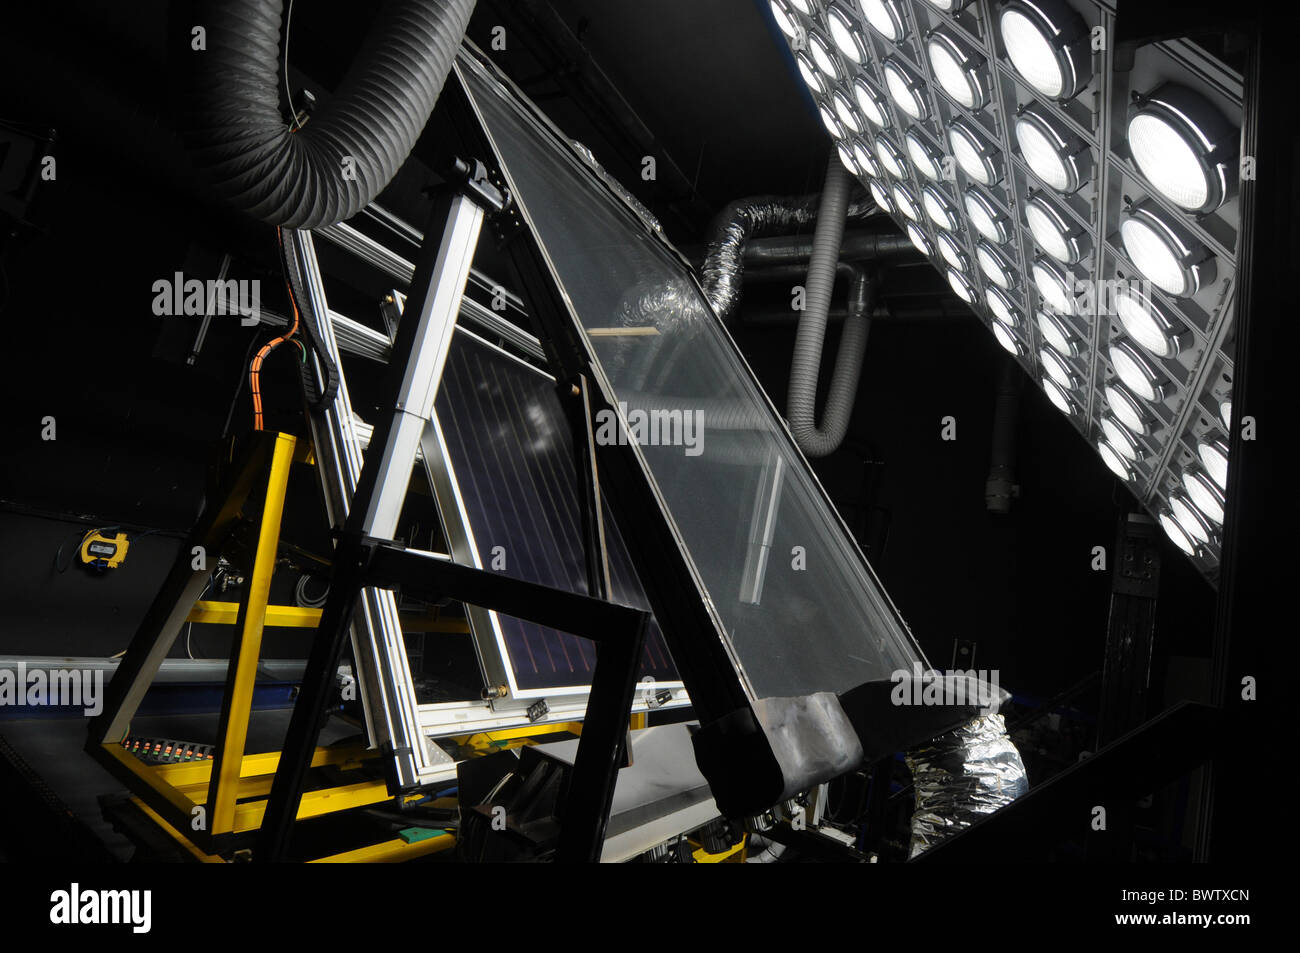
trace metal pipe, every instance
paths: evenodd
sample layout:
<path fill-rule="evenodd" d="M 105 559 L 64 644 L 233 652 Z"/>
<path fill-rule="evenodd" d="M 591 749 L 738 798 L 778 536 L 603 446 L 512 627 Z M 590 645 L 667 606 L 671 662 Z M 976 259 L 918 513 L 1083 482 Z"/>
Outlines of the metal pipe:
<path fill-rule="evenodd" d="M 921 255 L 906 237 L 893 234 L 881 234 L 857 231 L 845 231 L 840 244 L 840 260 L 853 261 L 874 261 L 910 258 L 921 260 Z M 813 236 L 791 235 L 778 237 L 752 240 L 746 244 L 743 258 L 746 265 L 751 267 L 809 261 L 813 250 Z"/>

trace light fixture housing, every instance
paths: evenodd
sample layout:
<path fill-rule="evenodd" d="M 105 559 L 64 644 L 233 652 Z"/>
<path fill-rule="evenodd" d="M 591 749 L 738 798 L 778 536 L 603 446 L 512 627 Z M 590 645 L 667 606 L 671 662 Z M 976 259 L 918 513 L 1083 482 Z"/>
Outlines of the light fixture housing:
<path fill-rule="evenodd" d="M 1176 522 L 1194 542 L 1208 544 L 1217 541 L 1217 533 L 1213 525 L 1195 506 L 1184 490 L 1176 490 L 1169 495 L 1170 512 Z"/>
<path fill-rule="evenodd" d="M 1109 346 L 1108 353 L 1116 374 L 1124 385 L 1135 395 L 1150 402 L 1159 402 L 1165 399 L 1168 380 L 1160 370 L 1153 365 L 1142 350 L 1131 340 L 1121 338 L 1114 341 Z"/>
<path fill-rule="evenodd" d="M 842 166 L 852 174 L 856 176 L 863 174 L 861 169 L 853 153 L 852 144 L 851 140 L 841 140 L 836 143 L 836 149 Z"/>
<path fill-rule="evenodd" d="M 880 176 L 881 172 L 876 160 L 867 144 L 861 139 L 855 139 L 852 144 L 852 153 L 857 165 L 865 174 L 875 178 Z"/>
<path fill-rule="evenodd" d="M 845 138 L 848 134 L 835 114 L 831 105 L 825 102 L 820 102 L 817 107 L 825 129 L 836 140 Z"/>
<path fill-rule="evenodd" d="M 854 87 L 854 96 L 861 114 L 874 126 L 878 129 L 888 128 L 890 124 L 886 103 L 881 93 L 870 85 L 867 81 L 860 77 L 855 80 Z"/>
<path fill-rule="evenodd" d="M 943 165 L 944 157 L 941 151 L 936 147 L 916 128 L 912 128 L 905 134 L 905 143 L 908 154 L 917 170 L 926 178 L 932 181 L 940 181 L 943 177 Z"/>
<path fill-rule="evenodd" d="M 1000 150 L 986 142 L 985 138 L 966 120 L 955 119 L 950 122 L 948 129 L 949 144 L 956 163 L 971 180 L 985 186 L 992 186 L 1003 179 L 1005 164 Z"/>
<path fill-rule="evenodd" d="M 1230 195 L 1236 178 L 1233 172 L 1239 150 L 1240 131 L 1211 103 L 1187 87 L 1174 83 L 1165 83 L 1152 92 L 1138 97 L 1129 111 L 1127 130 L 1129 151 L 1137 168 L 1154 189 L 1185 211 L 1196 214 L 1207 214 L 1221 207 Z"/>
<path fill-rule="evenodd" d="M 914 222 L 908 222 L 906 226 L 906 233 L 915 248 L 928 257 L 933 257 L 934 253 L 934 247 L 932 242 L 919 225 Z"/>
<path fill-rule="evenodd" d="M 922 192 L 922 206 L 927 218 L 939 228 L 947 232 L 956 231 L 960 223 L 957 209 L 937 185 L 930 184 L 923 187 Z"/>
<path fill-rule="evenodd" d="M 1041 386 L 1051 403 L 1064 414 L 1072 416 L 1076 413 L 1076 403 L 1069 393 L 1049 377 L 1042 377 L 1040 381 Z"/>
<path fill-rule="evenodd" d="M 869 190 L 877 206 L 887 212 L 894 212 L 894 203 L 887 187 L 879 179 L 873 179 L 869 184 Z"/>
<path fill-rule="evenodd" d="M 1188 328 L 1178 319 L 1172 316 L 1135 282 L 1119 282 L 1116 287 L 1112 303 L 1118 318 L 1128 335 L 1153 355 L 1163 358 L 1173 358 L 1182 351 L 1191 338 Z"/>
<path fill-rule="evenodd" d="M 1136 476 L 1136 472 L 1130 462 L 1123 457 L 1122 453 L 1108 442 L 1105 438 L 1100 438 L 1096 444 L 1098 451 L 1107 467 L 1117 476 L 1126 481 L 1132 482 Z"/>
<path fill-rule="evenodd" d="M 1225 498 L 1223 493 L 1210 477 L 1200 470 L 1188 469 L 1182 473 L 1182 481 L 1185 489 L 1195 508 L 1212 523 L 1217 526 L 1222 526 L 1224 521 Z"/>
<path fill-rule="evenodd" d="M 918 202 L 910 187 L 900 181 L 893 186 L 892 193 L 896 209 L 912 222 L 920 223 L 921 215 Z"/>
<path fill-rule="evenodd" d="M 1016 71 L 1030 86 L 1043 95 L 1062 102 L 1072 99 L 1085 88 L 1092 76 L 1090 33 L 1082 17 L 1063 0 L 1010 0 L 998 11 L 999 31 L 1006 54 Z"/>
<path fill-rule="evenodd" d="M 1219 407 L 1219 416 L 1225 427 L 1230 429 L 1232 425 L 1232 400 L 1229 396 L 1221 401 Z"/>
<path fill-rule="evenodd" d="M 1044 311 L 1037 311 L 1036 319 L 1042 339 L 1052 348 L 1066 357 L 1073 358 L 1079 355 L 1078 339 L 1060 317 Z"/>
<path fill-rule="evenodd" d="M 840 2 L 833 2 L 826 9 L 826 25 L 832 41 L 841 54 L 852 63 L 860 65 L 867 60 L 866 46 L 861 33 L 860 24 L 856 15 L 849 10 L 847 4 Z"/>
<path fill-rule="evenodd" d="M 1215 280 L 1218 268 L 1213 254 L 1182 225 L 1147 198 L 1131 207 L 1121 216 L 1120 233 L 1126 255 L 1139 272 L 1162 290 L 1175 297 L 1191 297 Z"/>
<path fill-rule="evenodd" d="M 836 90 L 833 94 L 831 100 L 835 113 L 841 124 L 847 132 L 853 135 L 861 134 L 865 129 L 865 121 L 859 114 L 847 93 L 843 90 Z"/>
<path fill-rule="evenodd" d="M 906 34 L 906 25 L 900 0 L 860 0 L 863 12 L 867 21 L 876 32 L 890 42 L 899 43 Z"/>
<path fill-rule="evenodd" d="M 974 305 L 976 292 L 973 286 L 963 273 L 954 268 L 949 268 L 947 274 L 948 281 L 955 294 L 969 305 Z M 945 236 L 939 236 L 941 240 Z"/>
<path fill-rule="evenodd" d="M 1008 259 L 989 242 L 982 240 L 976 243 L 976 259 L 982 273 L 986 279 L 999 288 L 1005 290 L 1010 290 L 1017 285 L 1017 276 L 1013 267 Z"/>
<path fill-rule="evenodd" d="M 1229 462 L 1229 450 L 1227 442 L 1221 438 L 1209 436 L 1198 441 L 1198 455 L 1206 471 L 1222 491 L 1226 490 Z"/>
<path fill-rule="evenodd" d="M 791 11 L 782 0 L 769 0 L 769 5 L 774 19 L 782 33 L 789 39 L 794 39 L 800 34 L 801 28 L 793 16 Z"/>
<path fill-rule="evenodd" d="M 944 260 L 952 269 L 964 274 L 969 270 L 969 257 L 962 247 L 955 234 L 947 232 L 941 232 L 937 235 L 936 242 L 939 253 Z"/>
<path fill-rule="evenodd" d="M 1086 142 L 1067 128 L 1037 103 L 1020 108 L 1014 124 L 1015 138 L 1022 157 L 1034 175 L 1050 187 L 1063 194 L 1074 193 L 1091 178 L 1093 167 L 1092 153 Z"/>
<path fill-rule="evenodd" d="M 996 245 L 1005 245 L 1011 236 L 1011 224 L 1009 219 L 994 203 L 989 197 L 972 186 L 964 194 L 964 203 L 968 217 L 978 233 Z"/>
<path fill-rule="evenodd" d="M 1026 223 L 1039 248 L 1050 256 L 1063 264 L 1070 265 L 1079 262 L 1090 250 L 1091 243 L 1083 227 L 1077 224 L 1041 192 L 1030 195 L 1024 210 Z"/>
<path fill-rule="evenodd" d="M 1100 421 L 1100 427 L 1108 442 L 1129 461 L 1136 462 L 1145 455 L 1145 450 L 1135 435 L 1125 427 L 1112 415 L 1104 415 Z"/>
<path fill-rule="evenodd" d="M 831 81 L 836 82 L 842 78 L 842 70 L 829 41 L 823 34 L 814 31 L 810 31 L 807 38 L 808 50 L 816 67 L 821 74 Z"/>
<path fill-rule="evenodd" d="M 913 120 L 921 121 L 929 118 L 930 111 L 926 95 L 924 81 L 895 55 L 885 60 L 881 67 L 884 75 L 885 84 L 891 98 L 902 111 Z"/>
<path fill-rule="evenodd" d="M 943 90 L 958 103 L 969 110 L 978 111 L 987 105 L 990 98 L 985 58 L 944 29 L 935 29 L 926 37 L 926 52 L 929 59 L 932 74 Z"/>
<path fill-rule="evenodd" d="M 885 134 L 876 136 L 875 145 L 875 152 L 882 168 L 894 178 L 903 179 L 907 177 L 905 162 L 905 158 L 892 138 Z"/>
<path fill-rule="evenodd" d="M 1053 260 L 1041 255 L 1034 260 L 1031 266 L 1031 272 L 1036 286 L 1047 310 L 1061 314 L 1072 314 L 1076 313 L 1073 295 L 1073 279 L 1061 265 Z"/>
<path fill-rule="evenodd" d="M 1012 330 L 1001 322 L 995 321 L 992 325 L 992 333 L 999 344 L 1005 350 L 1017 358 L 1023 356 L 1025 349 Z"/>
<path fill-rule="evenodd" d="M 1159 521 L 1166 535 L 1174 544 L 1178 548 L 1188 556 L 1196 556 L 1198 551 L 1197 545 L 1177 521 L 1169 510 L 1164 510 L 1159 515 Z"/>
<path fill-rule="evenodd" d="M 1151 434 L 1153 427 L 1152 415 L 1139 399 L 1117 381 L 1107 381 L 1104 385 L 1104 392 L 1107 404 L 1113 415 L 1131 431 L 1142 435 Z"/>
<path fill-rule="evenodd" d="M 1063 357 L 1055 351 L 1046 347 L 1039 350 L 1040 362 L 1048 376 L 1069 392 L 1078 390 L 1080 386 L 1080 380 L 1073 370 Z"/>
<path fill-rule="evenodd" d="M 1012 328 L 1019 328 L 1021 321 L 1018 312 L 1012 300 L 999 288 L 988 286 L 985 290 L 985 303 L 997 321 Z"/>
<path fill-rule="evenodd" d="M 805 52 L 800 52 L 795 55 L 797 67 L 802 78 L 816 98 L 824 99 L 828 91 L 828 83 L 813 63 L 811 55 Z"/>

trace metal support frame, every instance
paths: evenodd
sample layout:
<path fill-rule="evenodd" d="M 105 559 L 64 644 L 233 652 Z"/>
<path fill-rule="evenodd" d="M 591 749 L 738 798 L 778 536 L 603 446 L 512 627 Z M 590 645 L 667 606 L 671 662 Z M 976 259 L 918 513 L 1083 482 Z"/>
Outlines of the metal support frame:
<path fill-rule="evenodd" d="M 268 623 L 312 627 L 315 618 L 308 611 L 268 604 L 290 469 L 304 449 L 292 435 L 255 431 L 230 453 L 212 501 L 180 551 L 180 556 L 138 630 L 108 690 L 104 712 L 91 723 L 86 750 L 131 791 L 142 810 L 166 831 L 183 840 L 190 854 L 207 857 L 240 846 L 260 824 L 270 777 L 278 765 L 279 754 L 245 754 L 245 749 L 264 628 Z M 232 646 L 219 721 L 215 760 L 148 765 L 120 746 L 130 723 L 182 627 L 188 621 L 236 624 L 239 632 Z M 261 492 L 255 551 L 247 587 L 239 604 L 197 602 L 198 598 L 240 515 L 260 486 Z M 364 780 L 325 792 L 301 808 L 302 816 L 314 816 L 389 799 L 385 782 Z M 312 750 L 311 765 L 354 769 L 373 754 L 355 747 Z"/>
<path fill-rule="evenodd" d="M 393 352 L 392 371 L 401 375 L 394 385 L 391 416 L 377 422 L 368 451 L 354 481 L 359 450 L 354 431 L 338 450 L 351 452 L 350 466 L 336 489 L 331 515 L 336 524 L 346 514 L 335 555 L 329 595 L 322 616 L 319 637 L 308 660 L 301 691 L 290 724 L 256 852 L 258 860 L 283 861 L 306 781 L 310 748 L 314 748 L 323 723 L 325 708 L 365 578 L 363 539 L 393 538 L 423 432 L 431 413 L 484 217 L 486 174 L 480 167 L 463 169 L 461 188 L 444 192 L 435 203 Z M 396 645 L 385 637 L 385 652 L 356 652 L 358 663 L 383 657 L 407 664 L 398 628 Z M 388 738 L 394 754 L 411 755 L 411 745 L 424 744 L 422 737 L 408 730 Z M 396 699 L 380 698 L 388 723 L 413 706 L 399 706 Z M 335 423 L 351 428 L 350 407 L 334 410 Z M 383 600 L 383 608 L 396 606 L 390 592 L 366 597 Z M 386 685 L 409 684 L 409 673 L 405 679 L 383 678 Z M 367 619 L 360 636 L 374 633 L 373 619 Z M 399 786 L 415 779 L 398 775 Z"/>
<path fill-rule="evenodd" d="M 1159 531 L 1154 521 L 1141 514 L 1128 514 L 1119 527 L 1112 578 L 1112 593 L 1103 667 L 1098 725 L 1098 748 L 1145 722 L 1160 573 Z"/>
<path fill-rule="evenodd" d="M 649 613 L 454 563 L 449 558 L 407 550 L 392 540 L 413 468 L 427 429 L 486 210 L 500 210 L 505 200 L 490 184 L 482 164 L 457 163 L 460 180 L 438 199 L 426 236 L 439 238 L 424 244 L 393 346 L 395 381 L 392 415 L 377 424 L 351 500 L 343 501 L 348 516 L 336 545 L 330 590 L 272 787 L 254 856 L 261 863 L 287 860 L 294 820 L 299 817 L 309 763 L 323 723 L 336 668 L 363 589 L 401 591 L 433 602 L 445 597 L 565 630 L 598 643 L 598 660 L 564 820 L 560 852 L 564 859 L 599 859 L 619 765 L 625 752 L 627 724 Z M 589 558 L 594 592 L 603 596 L 608 590 L 597 477 L 591 452 L 590 407 L 583 402 L 582 452 L 586 453 Z M 572 386 L 578 399 L 586 393 L 580 383 Z"/>

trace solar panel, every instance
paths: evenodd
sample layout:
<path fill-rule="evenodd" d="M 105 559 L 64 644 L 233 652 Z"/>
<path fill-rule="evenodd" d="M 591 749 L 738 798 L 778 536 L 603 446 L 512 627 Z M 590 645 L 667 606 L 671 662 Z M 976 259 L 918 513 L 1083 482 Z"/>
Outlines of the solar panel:
<path fill-rule="evenodd" d="M 479 565 L 519 579 L 579 593 L 588 593 L 574 448 L 569 425 L 556 393 L 553 378 L 461 328 L 453 339 L 434 412 L 474 555 Z M 595 645 L 574 635 L 506 616 L 479 613 L 477 623 L 493 630 L 474 634 L 495 639 L 507 659 L 517 695 L 579 690 L 589 686 L 595 662 Z M 613 601 L 649 609 L 616 523 L 606 508 L 605 521 Z M 639 676 L 674 683 L 680 679 L 657 623 L 650 623 Z M 455 501 L 439 499 L 440 510 L 446 515 Z"/>

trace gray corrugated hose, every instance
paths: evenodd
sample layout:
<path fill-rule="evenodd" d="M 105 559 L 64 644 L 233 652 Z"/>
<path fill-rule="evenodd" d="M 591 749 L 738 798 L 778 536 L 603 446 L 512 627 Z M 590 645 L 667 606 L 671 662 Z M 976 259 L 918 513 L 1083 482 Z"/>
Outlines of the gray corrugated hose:
<path fill-rule="evenodd" d="M 787 414 L 791 432 L 802 451 L 809 457 L 825 456 L 837 449 L 844 437 L 854 405 L 869 328 L 870 282 L 850 305 L 844 326 L 821 427 L 816 424 L 816 399 L 822 353 L 851 187 L 853 180 L 832 151 L 817 219 L 806 284 L 805 308 L 799 321 L 788 389 Z"/>
<path fill-rule="evenodd" d="M 390 181 L 414 147 L 441 92 L 474 7 L 476 0 L 388 0 L 344 81 L 303 127 L 294 132 L 281 116 L 279 59 L 283 0 L 205 0 L 194 7 L 188 18 L 206 30 L 205 49 L 186 52 L 187 90 L 183 135 L 198 168 L 208 176 L 217 192 L 240 209 L 269 224 L 298 229 L 316 228 L 348 219 L 372 201 Z"/>

